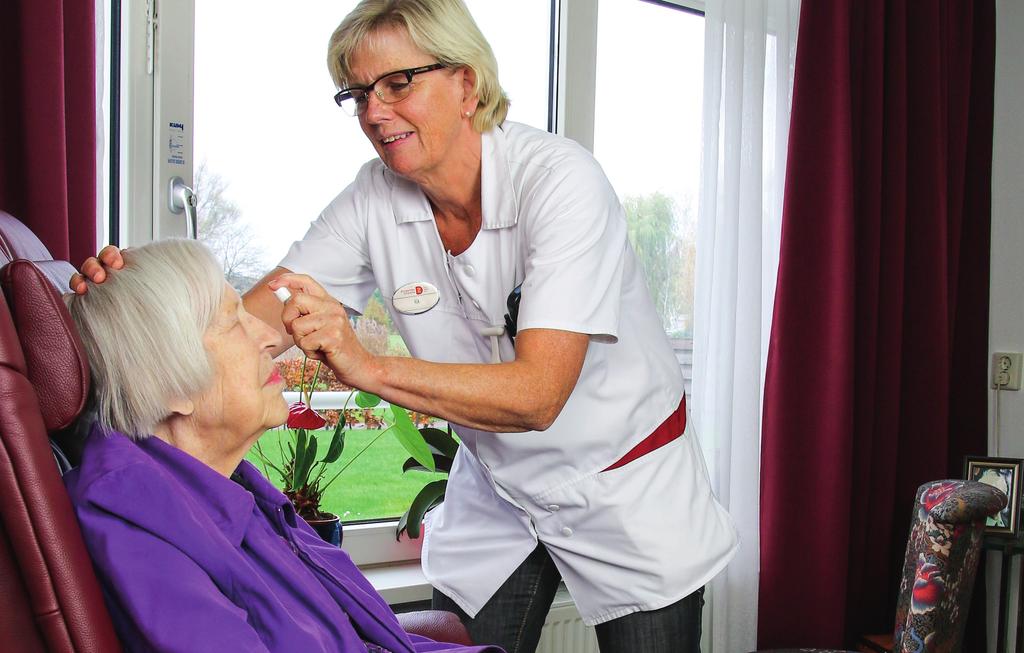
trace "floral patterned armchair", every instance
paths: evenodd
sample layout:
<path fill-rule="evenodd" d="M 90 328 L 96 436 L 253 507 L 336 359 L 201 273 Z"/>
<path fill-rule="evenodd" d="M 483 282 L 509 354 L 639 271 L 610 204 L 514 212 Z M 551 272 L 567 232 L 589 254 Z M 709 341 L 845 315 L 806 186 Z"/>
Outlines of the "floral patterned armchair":
<path fill-rule="evenodd" d="M 918 489 L 913 520 L 907 547 L 897 608 L 892 653 L 943 653 L 961 650 L 965 624 L 979 558 L 982 548 L 985 518 L 997 513 L 1007 505 L 1007 496 L 1000 490 L 978 482 L 961 480 L 942 480 L 924 484 Z M 793 653 L 797 651 L 821 653 L 840 653 L 821 649 L 786 649 L 773 653 Z M 860 650 L 876 650 L 872 647 Z"/>

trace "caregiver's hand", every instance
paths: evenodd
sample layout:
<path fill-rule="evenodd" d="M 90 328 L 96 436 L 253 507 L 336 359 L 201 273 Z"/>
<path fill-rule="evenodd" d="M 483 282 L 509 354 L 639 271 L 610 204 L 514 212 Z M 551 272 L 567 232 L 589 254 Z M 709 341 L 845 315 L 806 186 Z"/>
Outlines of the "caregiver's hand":
<path fill-rule="evenodd" d="M 292 296 L 284 305 L 282 320 L 288 333 L 292 335 L 296 345 L 310 358 L 324 362 L 333 370 L 340 381 L 354 387 L 362 387 L 360 376 L 365 374 L 373 357 L 359 342 L 349 322 L 348 316 L 342 304 L 329 295 L 317 282 L 307 275 L 288 273 L 280 276 L 267 284 L 273 290 L 287 286 L 292 292 Z"/>
<path fill-rule="evenodd" d="M 77 294 L 86 294 L 88 286 L 87 281 L 99 284 L 104 282 L 107 277 L 106 268 L 119 269 L 123 267 L 124 261 L 120 249 L 113 245 L 108 245 L 100 250 L 97 256 L 86 259 L 81 266 L 78 273 L 73 274 L 69 282 L 70 289 Z"/>

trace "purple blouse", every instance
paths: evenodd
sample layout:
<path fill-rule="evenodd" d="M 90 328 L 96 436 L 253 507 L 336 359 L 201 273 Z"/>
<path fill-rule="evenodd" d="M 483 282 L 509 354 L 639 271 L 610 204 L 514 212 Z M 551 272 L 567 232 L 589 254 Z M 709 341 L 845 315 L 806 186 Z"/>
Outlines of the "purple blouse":
<path fill-rule="evenodd" d="M 205 464 L 155 437 L 136 443 L 120 433 L 105 436 L 96 428 L 86 441 L 81 465 L 64 477 L 119 637 L 128 651 L 183 651 L 363 652 L 368 651 L 410 652 L 501 653 L 498 647 L 469 647 L 439 643 L 403 631 L 389 606 L 341 549 L 325 544 L 294 511 L 288 499 L 245 460 L 229 480 Z"/>

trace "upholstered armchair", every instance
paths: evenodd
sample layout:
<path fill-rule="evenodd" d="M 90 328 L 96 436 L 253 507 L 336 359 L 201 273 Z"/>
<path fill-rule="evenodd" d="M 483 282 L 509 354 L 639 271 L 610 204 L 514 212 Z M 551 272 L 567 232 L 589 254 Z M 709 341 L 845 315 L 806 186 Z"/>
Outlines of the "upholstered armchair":
<path fill-rule="evenodd" d="M 121 650 L 60 475 L 67 460 L 49 440 L 72 425 L 85 405 L 90 381 L 87 360 L 68 312 L 59 296 L 75 269 L 67 262 L 54 260 L 32 232 L 7 213 L 0 211 L 0 422 L 0 596 L 4 602 L 0 615 L 0 649 L 5 653 L 116 653 Z M 472 644 L 463 625 L 453 613 L 428 610 L 400 615 L 399 622 L 409 632 L 452 643 Z"/>
<path fill-rule="evenodd" d="M 979 482 L 960 480 L 941 480 L 924 484 L 918 489 L 903 570 L 891 648 L 892 653 L 932 653 L 961 651 L 964 630 L 982 544 L 985 518 L 1000 512 L 1007 503 L 1007 496 L 999 490 Z M 834 653 L 821 649 L 785 649 L 794 652 Z M 866 642 L 861 651 L 884 650 Z"/>

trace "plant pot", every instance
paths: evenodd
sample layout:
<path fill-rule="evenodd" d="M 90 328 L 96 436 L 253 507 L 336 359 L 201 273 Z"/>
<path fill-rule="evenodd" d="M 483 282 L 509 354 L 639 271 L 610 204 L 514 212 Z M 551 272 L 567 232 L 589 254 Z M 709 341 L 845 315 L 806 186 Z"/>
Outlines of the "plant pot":
<path fill-rule="evenodd" d="M 335 546 L 340 546 L 342 537 L 342 531 L 339 517 L 325 512 L 326 518 L 320 519 L 307 520 L 307 522 L 317 533 L 324 541 Z"/>

